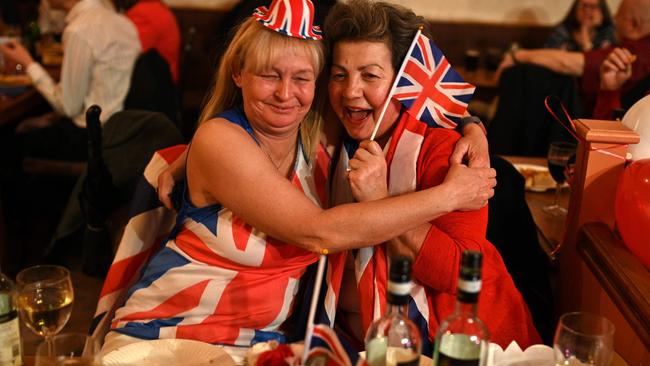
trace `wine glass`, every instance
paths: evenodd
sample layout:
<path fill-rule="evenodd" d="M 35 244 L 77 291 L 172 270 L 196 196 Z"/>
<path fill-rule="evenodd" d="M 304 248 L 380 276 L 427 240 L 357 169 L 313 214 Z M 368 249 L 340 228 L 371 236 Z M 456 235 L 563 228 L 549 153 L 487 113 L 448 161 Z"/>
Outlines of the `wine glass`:
<path fill-rule="evenodd" d="M 64 267 L 53 265 L 38 265 L 20 271 L 16 277 L 18 289 L 17 302 L 21 318 L 29 328 L 37 334 L 45 338 L 50 354 L 54 354 L 54 344 L 51 338 L 60 331 L 68 321 L 71 313 L 74 293 L 69 271 Z"/>
<path fill-rule="evenodd" d="M 564 171 L 570 158 L 576 153 L 576 145 L 568 142 L 551 142 L 547 157 L 549 172 L 556 183 L 554 204 L 543 207 L 543 211 L 554 216 L 566 214 L 567 210 L 559 205 L 559 199 L 561 186 L 565 181 L 566 179 Z"/>
<path fill-rule="evenodd" d="M 99 364 L 98 356 L 100 347 L 96 339 L 88 335 L 77 333 L 64 333 L 53 336 L 51 340 L 54 345 L 55 353 L 50 353 L 48 343 L 44 342 L 39 345 L 36 352 L 35 362 L 35 366 L 68 366 L 72 365 L 85 366 L 94 366 Z"/>
<path fill-rule="evenodd" d="M 553 346 L 556 366 L 575 365 L 608 366 L 611 362 L 613 355 L 613 337 L 615 326 L 607 319 L 598 315 L 582 312 L 573 312 L 562 315 L 558 324 L 555 334 Z"/>

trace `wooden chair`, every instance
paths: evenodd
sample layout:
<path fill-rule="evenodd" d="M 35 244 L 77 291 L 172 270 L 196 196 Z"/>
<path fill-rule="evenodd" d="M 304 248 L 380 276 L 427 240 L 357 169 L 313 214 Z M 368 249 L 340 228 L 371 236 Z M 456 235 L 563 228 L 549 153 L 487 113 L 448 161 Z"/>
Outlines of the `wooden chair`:
<path fill-rule="evenodd" d="M 615 234 L 614 201 L 618 180 L 624 169 L 628 144 L 638 143 L 639 136 L 619 122 L 592 120 L 576 120 L 576 129 L 580 139 L 565 235 L 558 260 L 557 305 L 558 313 L 580 310 L 604 315 L 615 324 L 615 351 L 630 365 L 647 364 L 650 360 L 650 274 L 622 244 L 621 239 Z"/>

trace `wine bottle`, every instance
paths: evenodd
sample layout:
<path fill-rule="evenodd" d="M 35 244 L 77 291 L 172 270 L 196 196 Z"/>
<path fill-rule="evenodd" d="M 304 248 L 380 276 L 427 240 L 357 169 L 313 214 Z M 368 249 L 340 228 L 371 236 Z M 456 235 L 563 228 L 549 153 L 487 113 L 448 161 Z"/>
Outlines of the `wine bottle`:
<path fill-rule="evenodd" d="M 0 272 L 0 366 L 17 366 L 22 365 L 21 350 L 21 343 L 19 329 L 19 322 L 15 305 L 15 287 L 12 281 L 6 276 Z"/>
<path fill-rule="evenodd" d="M 482 366 L 486 364 L 487 352 L 489 341 L 489 333 L 485 325 L 477 316 L 477 303 L 481 286 L 481 275 L 482 253 L 473 251 L 463 251 L 457 289 L 457 298 L 455 312 L 442 321 L 436 336 L 434 351 L 434 366 Z"/>
<path fill-rule="evenodd" d="M 366 360 L 369 366 L 418 366 L 421 350 L 421 338 L 418 328 L 407 316 L 407 305 L 412 285 L 411 280 L 411 263 L 408 258 L 399 257 L 391 259 L 387 292 L 387 312 L 369 327 L 365 340 Z"/>

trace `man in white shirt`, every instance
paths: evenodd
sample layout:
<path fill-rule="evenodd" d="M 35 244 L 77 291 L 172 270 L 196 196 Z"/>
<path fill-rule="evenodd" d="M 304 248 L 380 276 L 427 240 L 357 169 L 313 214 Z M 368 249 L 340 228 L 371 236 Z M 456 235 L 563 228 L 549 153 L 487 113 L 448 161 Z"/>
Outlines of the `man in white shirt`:
<path fill-rule="evenodd" d="M 141 49 L 136 28 L 127 18 L 115 12 L 110 1 L 104 0 L 48 0 L 51 8 L 64 10 L 67 14 L 63 37 L 64 52 L 60 83 L 56 83 L 39 63 L 35 62 L 27 50 L 17 42 L 10 42 L 0 46 L 0 51 L 8 58 L 24 66 L 34 85 L 50 104 L 58 115 L 49 114 L 35 119 L 23 121 L 16 130 L 18 133 L 33 132 L 24 136 L 23 150 L 25 155 L 49 158 L 60 158 L 74 160 L 85 160 L 86 137 L 85 130 L 85 110 L 91 105 L 96 104 L 102 107 L 101 122 L 105 121 L 113 114 L 123 109 L 123 103 L 129 88 L 133 67 Z M 33 131 L 44 127 L 48 128 L 41 131 Z"/>

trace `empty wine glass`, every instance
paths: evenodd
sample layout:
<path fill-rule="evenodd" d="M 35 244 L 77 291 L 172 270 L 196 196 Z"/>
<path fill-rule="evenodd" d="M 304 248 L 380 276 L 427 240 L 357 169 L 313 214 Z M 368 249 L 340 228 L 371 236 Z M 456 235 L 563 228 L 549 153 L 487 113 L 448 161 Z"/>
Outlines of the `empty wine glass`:
<path fill-rule="evenodd" d="M 573 312 L 562 315 L 558 324 L 555 334 L 553 346 L 556 366 L 576 366 L 580 365 L 599 366 L 608 366 L 611 362 L 613 355 L 613 337 L 615 327 L 610 321 L 603 317 L 598 315 L 582 312 Z"/>
<path fill-rule="evenodd" d="M 22 270 L 16 277 L 18 289 L 18 298 L 17 302 L 21 318 L 29 328 L 37 334 L 44 337 L 49 347 L 50 354 L 54 353 L 52 337 L 62 329 L 70 317 L 74 297 L 74 293 L 69 271 L 64 267 L 53 265 L 38 265 Z"/>
<path fill-rule="evenodd" d="M 52 336 L 55 352 L 50 354 L 47 342 L 41 343 L 37 348 L 35 360 L 35 366 L 70 366 L 74 365 L 81 366 L 92 366 L 99 365 L 98 355 L 100 347 L 96 339 L 84 334 L 78 333 L 65 333 Z"/>
<path fill-rule="evenodd" d="M 556 183 L 554 204 L 543 207 L 543 211 L 554 216 L 564 214 L 566 214 L 567 210 L 559 205 L 559 200 L 561 185 L 566 181 L 566 177 L 564 171 L 570 158 L 576 153 L 576 144 L 565 142 L 551 142 L 547 158 L 549 171 Z"/>

